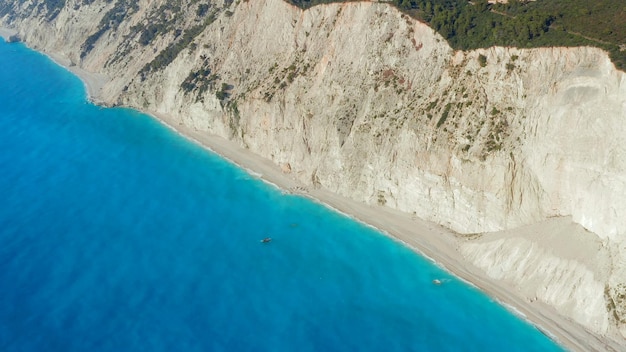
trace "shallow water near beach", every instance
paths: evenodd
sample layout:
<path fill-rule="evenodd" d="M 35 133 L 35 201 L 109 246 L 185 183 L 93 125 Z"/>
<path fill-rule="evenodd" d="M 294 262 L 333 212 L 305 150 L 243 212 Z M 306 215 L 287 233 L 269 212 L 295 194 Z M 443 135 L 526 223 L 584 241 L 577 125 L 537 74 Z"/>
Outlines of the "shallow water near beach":
<path fill-rule="evenodd" d="M 546 336 L 487 297 L 400 244 L 370 228 L 301 197 L 284 194 L 168 130 L 148 116 L 128 109 L 107 109 L 88 104 L 82 83 L 67 71 L 20 44 L 0 43 L 0 303 L 0 350 L 5 351 L 529 351 L 554 351 L 562 349 Z M 273 240 L 265 245 L 259 241 L 268 236 Z M 443 285 L 433 285 L 433 279 L 443 280 Z"/>

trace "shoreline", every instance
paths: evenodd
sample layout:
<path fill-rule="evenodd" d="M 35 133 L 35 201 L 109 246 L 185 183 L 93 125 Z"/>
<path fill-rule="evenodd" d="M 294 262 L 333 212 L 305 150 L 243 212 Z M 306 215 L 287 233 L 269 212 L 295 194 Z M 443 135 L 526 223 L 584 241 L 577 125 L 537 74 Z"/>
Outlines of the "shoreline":
<path fill-rule="evenodd" d="M 71 60 L 59 54 L 39 51 L 45 55 L 57 64 L 69 71 L 76 76 L 82 81 L 89 101 L 97 105 L 103 105 L 103 100 L 101 100 L 103 86 L 109 81 L 108 77 L 102 74 L 87 71 L 74 64 Z"/>
<path fill-rule="evenodd" d="M 100 104 L 104 103 L 101 99 L 103 86 L 109 81 L 109 78 L 105 75 L 98 73 L 90 72 L 78 66 L 68 58 L 60 54 L 49 52 L 30 48 L 46 56 L 60 66 L 69 71 L 80 79 L 84 85 L 88 100 L 96 104 Z M 12 37 L 18 34 L 16 30 L 9 28 L 0 26 L 0 36 L 4 41 L 8 43 Z M 23 43 L 28 46 L 27 43 L 20 40 L 19 42 Z"/>
<path fill-rule="evenodd" d="M 206 134 L 183 125 L 176 125 L 170 116 L 152 111 L 143 111 L 163 125 L 179 135 L 207 150 L 218 155 L 262 181 L 290 194 L 302 196 L 329 208 L 365 225 L 373 228 L 412 250 L 469 285 L 478 289 L 520 319 L 525 321 L 563 348 L 572 351 L 618 351 L 620 346 L 604 339 L 558 313 L 553 307 L 541 302 L 530 302 L 528 298 L 516 293 L 514 288 L 498 284 L 488 277 L 483 271 L 464 259 L 456 249 L 461 240 L 454 232 L 440 225 L 415 217 L 411 214 L 380 206 L 361 203 L 344 197 L 322 188 L 318 189 L 307 187 L 283 172 L 280 167 L 269 160 L 261 157 L 231 141 L 215 135 Z"/>
<path fill-rule="evenodd" d="M 465 259 L 457 249 L 461 239 L 452 231 L 441 226 L 415 217 L 411 214 L 380 206 L 372 206 L 349 199 L 324 189 L 314 189 L 303 185 L 288 174 L 283 173 L 280 167 L 268 159 L 261 157 L 231 141 L 218 136 L 195 130 L 187 126 L 177 124 L 170 116 L 152 111 L 140 110 L 188 140 L 214 153 L 245 170 L 253 176 L 285 192 L 306 197 L 371 227 L 399 242 L 465 282 L 477 288 L 518 317 L 528 322 L 562 347 L 572 351 L 605 350 L 619 350 L 620 346 L 614 341 L 587 331 L 583 326 L 564 317 L 552 307 L 540 302 L 531 302 L 512 287 L 492 280 L 481 270 Z M 74 65 L 70 60 L 56 53 L 42 52 L 49 58 L 81 79 L 85 87 L 88 99 L 97 104 L 102 102 L 102 88 L 109 81 L 105 75 L 89 72 Z M 0 36 L 6 39 L 5 35 L 12 32 L 8 29 L 0 27 Z"/>
<path fill-rule="evenodd" d="M 9 28 L 4 27 L 0 27 L 0 36 L 5 42 L 9 42 L 11 37 L 17 34 L 17 31 L 14 30 Z"/>

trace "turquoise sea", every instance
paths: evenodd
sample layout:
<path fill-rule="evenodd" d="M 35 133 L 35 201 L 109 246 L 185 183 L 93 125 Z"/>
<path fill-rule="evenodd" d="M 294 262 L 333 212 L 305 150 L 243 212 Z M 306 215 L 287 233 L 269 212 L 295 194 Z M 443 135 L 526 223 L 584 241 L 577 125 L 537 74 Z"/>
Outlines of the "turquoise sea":
<path fill-rule="evenodd" d="M 127 109 L 106 109 L 88 103 L 81 81 L 43 56 L 19 44 L 1 43 L 0 48 L 0 351 L 556 351 L 562 349 L 533 327 L 482 294 L 388 237 L 302 197 L 286 195 L 168 130 L 146 115 Z M 440 286 L 431 284 L 434 278 L 451 280 Z M 267 235 L 274 239 L 270 244 L 259 243 Z"/>

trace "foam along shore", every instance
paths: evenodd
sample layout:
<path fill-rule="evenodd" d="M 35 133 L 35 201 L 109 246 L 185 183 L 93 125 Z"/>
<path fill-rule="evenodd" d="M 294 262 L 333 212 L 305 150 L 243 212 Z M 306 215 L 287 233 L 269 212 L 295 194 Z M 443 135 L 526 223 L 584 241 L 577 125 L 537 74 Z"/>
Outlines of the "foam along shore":
<path fill-rule="evenodd" d="M 61 55 L 54 53 L 44 53 L 50 58 L 58 64 L 68 70 L 81 79 L 86 89 L 89 100 L 97 104 L 103 102 L 100 98 L 102 94 L 102 89 L 109 79 L 104 75 L 87 71 L 74 64 L 67 58 Z"/>
<path fill-rule="evenodd" d="M 95 103 L 102 103 L 101 96 L 103 86 L 107 83 L 109 79 L 105 75 L 87 71 L 76 65 L 69 59 L 61 54 L 48 52 L 42 52 L 59 65 L 65 68 L 81 79 L 87 92 L 89 100 Z M 9 28 L 0 27 L 0 36 L 8 43 L 13 36 L 17 35 L 16 31 Z"/>
<path fill-rule="evenodd" d="M 475 286 L 502 304 L 519 317 L 530 322 L 545 334 L 567 349 L 574 351 L 619 351 L 622 347 L 616 342 L 599 336 L 588 331 L 581 325 L 568 319 L 557 312 L 553 307 L 525 296 L 513 287 L 492 280 L 483 271 L 467 261 L 457 249 L 463 240 L 458 234 L 441 226 L 387 207 L 369 205 L 345 198 L 327 190 L 307 187 L 285 174 L 278 166 L 269 160 L 261 157 L 231 141 L 194 130 L 186 126 L 176 124 L 172 118 L 166 115 L 147 111 L 168 127 L 198 144 L 229 160 L 240 167 L 250 171 L 263 180 L 288 192 L 300 194 L 373 227 L 397 240 L 470 284 Z M 552 224 L 548 222 L 540 226 L 549 229 Z"/>
<path fill-rule="evenodd" d="M 231 141 L 193 129 L 179 123 L 168 115 L 152 111 L 143 111 L 150 114 L 162 123 L 181 135 L 223 157 L 261 179 L 287 192 L 300 194 L 345 214 L 357 220 L 374 227 L 431 260 L 462 279 L 475 286 L 507 307 L 521 318 L 529 321 L 550 337 L 566 348 L 573 351 L 617 351 L 623 348 L 614 340 L 600 336 L 588 331 L 581 325 L 559 314 L 555 308 L 526 296 L 512 286 L 500 281 L 496 282 L 488 277 L 484 272 L 465 259 L 458 249 L 464 239 L 454 232 L 436 224 L 416 218 L 410 214 L 379 206 L 372 206 L 345 198 L 327 190 L 307 187 L 296 180 L 271 161 L 261 157 Z M 74 65 L 67 58 L 55 53 L 45 53 L 58 64 L 63 66 L 76 75 L 83 81 L 91 101 L 100 101 L 102 87 L 107 83 L 107 77 L 97 73 L 89 72 Z M 4 28 L 0 28 L 0 36 L 12 32 Z M 545 232 L 552 231 L 551 224 L 547 223 L 544 228 Z M 537 245 L 549 245 L 538 239 Z"/>

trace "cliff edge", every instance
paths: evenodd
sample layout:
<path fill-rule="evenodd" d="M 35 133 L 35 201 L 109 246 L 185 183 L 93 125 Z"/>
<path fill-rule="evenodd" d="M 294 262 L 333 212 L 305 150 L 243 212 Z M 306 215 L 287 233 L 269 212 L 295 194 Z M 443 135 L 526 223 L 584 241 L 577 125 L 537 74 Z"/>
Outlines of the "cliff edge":
<path fill-rule="evenodd" d="M 21 39 L 37 50 L 62 55 L 78 67 L 110 77 L 97 98 L 108 105 L 122 105 L 169 115 L 180 124 L 229 139 L 280 165 L 293 177 L 312 187 L 322 187 L 358 201 L 394 208 L 443 225 L 457 231 L 463 239 L 459 252 L 495 280 L 508 280 L 531 300 L 546 303 L 595 333 L 624 341 L 626 330 L 626 180 L 626 74 L 616 70 L 604 51 L 592 47 L 523 49 L 497 47 L 464 52 L 454 50 L 434 31 L 384 3 L 356 2 L 318 6 L 304 11 L 278 0 L 196 2 L 183 0 L 174 5 L 164 0 L 116 1 L 112 2 L 69 0 L 57 8 L 46 8 L 42 1 L 16 2 L 1 13 L 0 25 L 16 29 Z M 532 225 L 556 218 L 547 231 Z M 584 251 L 571 247 L 572 242 L 583 243 Z"/>

